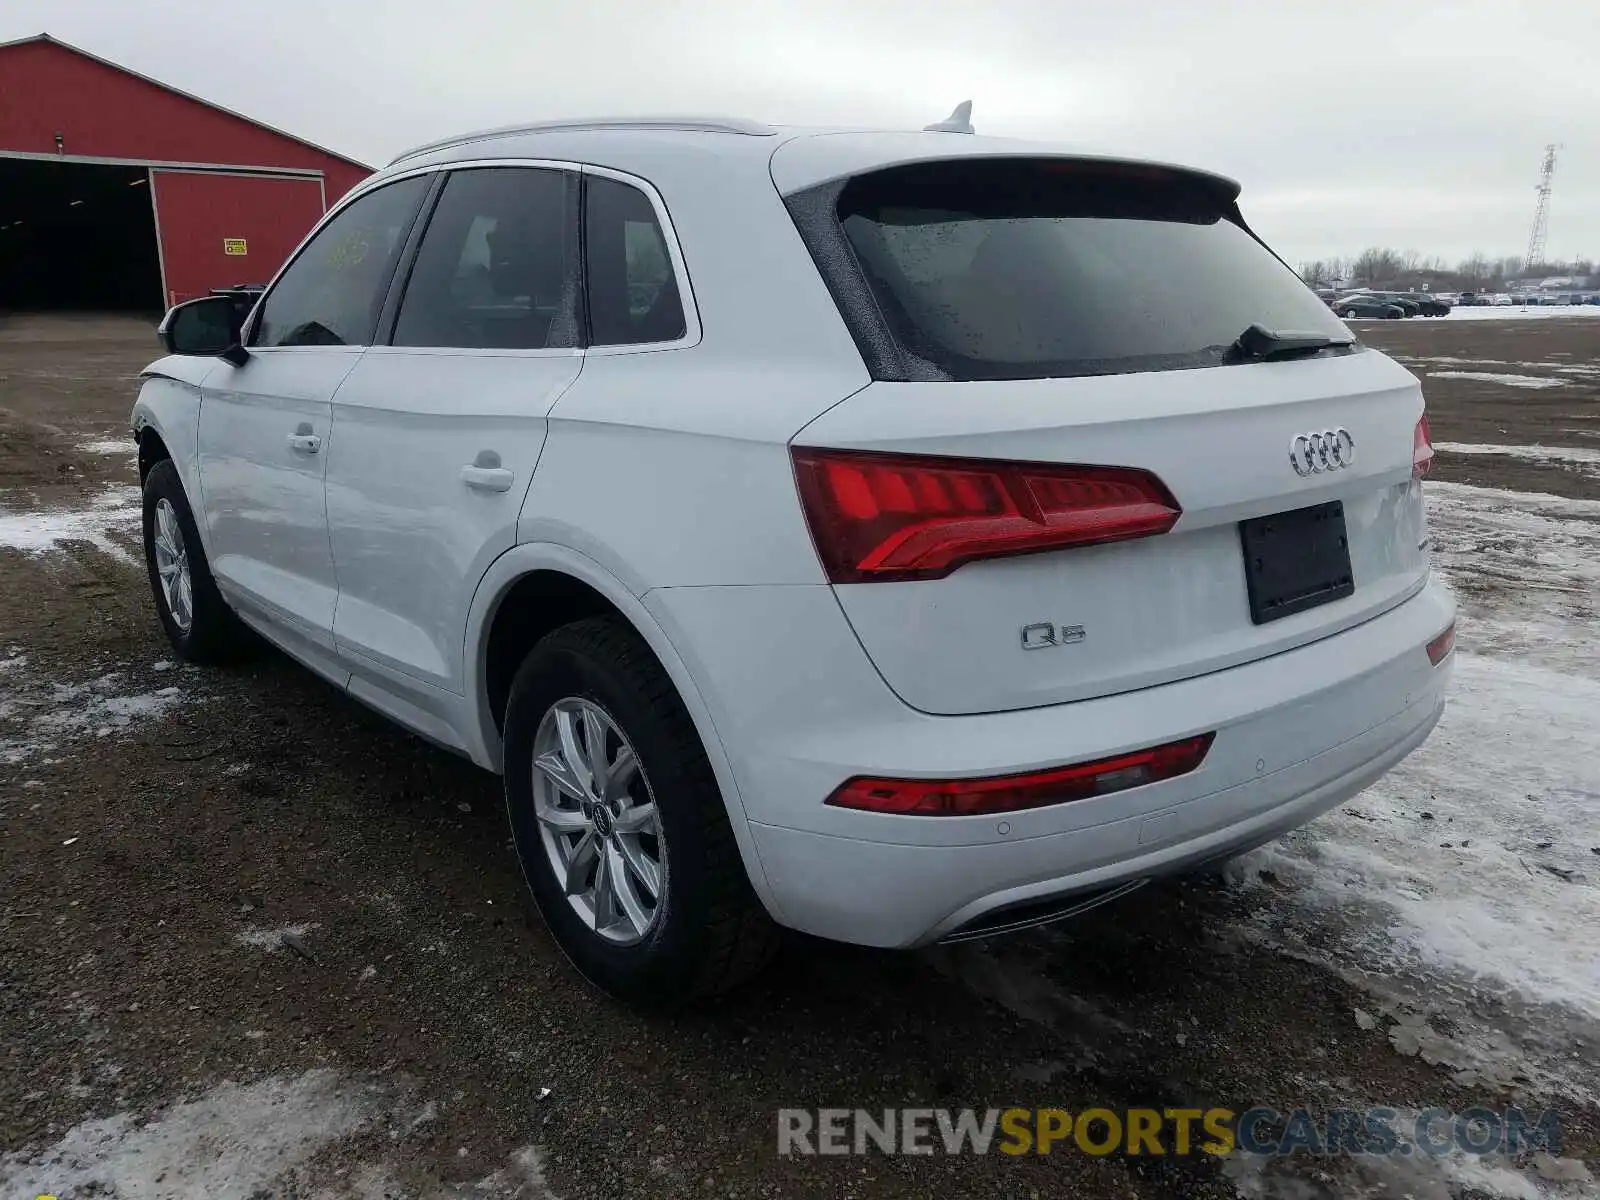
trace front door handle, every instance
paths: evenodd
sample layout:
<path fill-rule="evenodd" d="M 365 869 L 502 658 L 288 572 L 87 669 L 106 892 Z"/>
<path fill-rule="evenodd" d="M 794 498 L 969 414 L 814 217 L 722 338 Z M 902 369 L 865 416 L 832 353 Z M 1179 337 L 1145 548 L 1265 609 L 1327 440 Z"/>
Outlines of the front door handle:
<path fill-rule="evenodd" d="M 506 492 L 511 488 L 514 481 L 514 472 L 508 468 L 470 465 L 461 467 L 460 476 L 465 485 L 475 490 L 491 492 Z"/>
<path fill-rule="evenodd" d="M 320 436 L 307 432 L 298 432 L 288 436 L 287 442 L 290 448 L 297 452 L 307 454 L 316 454 L 320 449 L 322 441 Z"/>

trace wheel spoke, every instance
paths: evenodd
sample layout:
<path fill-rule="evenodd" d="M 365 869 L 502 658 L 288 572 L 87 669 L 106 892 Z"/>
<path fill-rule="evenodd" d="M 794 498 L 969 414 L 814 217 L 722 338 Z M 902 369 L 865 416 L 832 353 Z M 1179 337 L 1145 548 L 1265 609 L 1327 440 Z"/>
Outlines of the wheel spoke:
<path fill-rule="evenodd" d="M 604 793 L 607 800 L 613 800 L 625 797 L 638 769 L 637 757 L 631 746 L 624 742 L 620 747 L 616 757 L 607 768 Z"/>
<path fill-rule="evenodd" d="M 577 738 L 575 715 L 571 710 L 558 708 L 555 713 L 557 730 L 562 754 L 572 777 L 580 788 L 579 797 L 589 797 L 592 793 L 594 775 L 589 757 L 585 754 Z"/>
<path fill-rule="evenodd" d="M 598 710 L 590 704 L 584 704 L 580 711 L 587 762 L 590 772 L 590 777 L 597 793 L 604 778 L 608 760 L 607 747 L 607 723 Z"/>
<path fill-rule="evenodd" d="M 594 913 L 596 930 L 602 930 L 615 923 L 617 918 L 615 881 L 611 867 L 612 854 L 609 845 L 601 849 L 595 874 L 594 893 Z"/>
<path fill-rule="evenodd" d="M 614 843 L 606 847 L 607 877 L 617 904 L 636 934 L 642 934 L 649 926 L 651 914 L 643 904 L 625 863 L 624 854 L 620 846 Z"/>
<path fill-rule="evenodd" d="M 582 812 L 558 807 L 553 805 L 538 805 L 536 815 L 540 823 L 559 833 L 570 834 L 583 832 L 589 828 L 589 820 Z"/>
<path fill-rule="evenodd" d="M 586 831 L 575 845 L 567 862 L 564 889 L 567 895 L 579 895 L 586 891 L 590 866 L 594 864 L 597 854 L 597 849 L 593 831 Z"/>
<path fill-rule="evenodd" d="M 643 832 L 657 832 L 657 813 L 654 803 L 647 802 L 624 809 L 615 820 L 616 828 L 622 833 L 635 834 Z"/>
<path fill-rule="evenodd" d="M 582 801 L 587 798 L 583 780 L 574 773 L 563 753 L 552 749 L 537 758 L 534 765 L 563 793 L 574 799 Z"/>
<path fill-rule="evenodd" d="M 659 899 L 661 892 L 660 874 L 658 865 L 645 852 L 635 837 L 624 835 L 617 839 L 617 848 L 620 856 L 628 871 L 642 882 L 648 890 L 652 898 Z"/>

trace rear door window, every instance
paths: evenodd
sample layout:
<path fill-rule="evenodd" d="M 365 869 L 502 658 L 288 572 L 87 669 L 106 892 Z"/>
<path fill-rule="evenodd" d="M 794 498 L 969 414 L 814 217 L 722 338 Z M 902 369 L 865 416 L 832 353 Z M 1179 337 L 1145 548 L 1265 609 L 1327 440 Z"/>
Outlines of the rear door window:
<path fill-rule="evenodd" d="M 666 239 L 650 198 L 640 189 L 605 176 L 589 175 L 585 181 L 585 260 L 591 345 L 631 345 L 670 342 L 686 336 L 685 316 Z"/>
<path fill-rule="evenodd" d="M 503 349 L 571 348 L 579 345 L 577 266 L 577 174 L 553 169 L 516 167 L 455 170 L 446 181 L 419 247 L 398 313 L 392 343 L 398 346 Z"/>
<path fill-rule="evenodd" d="M 1175 171 L 1067 160 L 961 159 L 888 169 L 852 179 L 837 192 L 836 221 L 873 303 L 845 317 L 858 327 L 865 318 L 880 322 L 904 356 L 917 363 L 916 377 L 973 380 L 1091 375 L 1220 365 L 1233 342 L 1252 324 L 1349 340 L 1348 330 L 1294 274 L 1233 218 L 1233 199 L 1199 177 Z M 826 256 L 811 246 L 826 275 Z"/>

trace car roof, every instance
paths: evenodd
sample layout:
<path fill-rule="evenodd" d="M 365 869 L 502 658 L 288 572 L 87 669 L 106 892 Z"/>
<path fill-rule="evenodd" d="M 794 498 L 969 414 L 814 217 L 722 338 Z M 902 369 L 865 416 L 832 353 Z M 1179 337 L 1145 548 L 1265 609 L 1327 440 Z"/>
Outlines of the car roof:
<path fill-rule="evenodd" d="M 418 166 L 506 158 L 582 161 L 650 175 L 642 166 L 669 149 L 692 151 L 704 159 L 740 159 L 767 162 L 779 193 L 786 194 L 865 171 L 915 162 L 962 157 L 1063 157 L 1117 163 L 1164 166 L 1204 179 L 1231 201 L 1241 190 L 1236 180 L 1177 164 L 1153 163 L 1063 144 L 960 133 L 835 127 L 774 126 L 743 118 L 714 116 L 645 116 L 606 118 L 577 118 L 487 129 L 430 142 L 399 155 L 379 175 L 386 176 Z"/>

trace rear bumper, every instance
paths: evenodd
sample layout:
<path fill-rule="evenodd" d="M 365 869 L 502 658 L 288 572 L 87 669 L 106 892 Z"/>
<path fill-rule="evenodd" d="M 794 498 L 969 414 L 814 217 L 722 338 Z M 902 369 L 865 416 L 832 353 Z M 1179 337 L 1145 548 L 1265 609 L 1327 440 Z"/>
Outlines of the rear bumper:
<path fill-rule="evenodd" d="M 933 717 L 901 705 L 871 667 L 825 588 L 670 589 L 647 596 L 704 692 L 739 789 L 757 858 L 751 874 L 778 921 L 820 936 L 876 946 L 911 946 L 1006 922 L 1007 911 L 1060 897 L 1084 895 L 1186 868 L 1262 843 L 1336 805 L 1375 780 L 1424 740 L 1440 715 L 1454 657 L 1434 668 L 1424 646 L 1454 619 L 1454 600 L 1432 580 L 1420 593 L 1380 617 L 1308 646 L 1206 676 L 1101 699 L 1009 712 L 960 717 Z M 841 810 L 822 801 L 853 774 L 943 777 L 1013 773 L 1110 755 L 1209 731 L 1218 735 L 1204 764 L 1190 775 L 1102 797 L 997 817 L 905 817 Z"/>
<path fill-rule="evenodd" d="M 783 899 L 785 915 L 798 926 L 818 935 L 882 946 L 912 946 L 959 935 L 975 928 L 1005 928 L 1008 913 L 1059 896 L 1065 908 L 1082 897 L 1093 900 L 1117 885 L 1177 872 L 1257 846 L 1311 819 L 1364 789 L 1428 737 L 1442 710 L 1442 700 L 1429 697 L 1361 738 L 1261 780 L 1194 798 L 1156 815 L 1127 817 L 1061 833 L 1008 843 L 953 847 L 930 847 L 847 839 L 770 826 L 755 826 L 756 840 L 769 881 Z"/>

